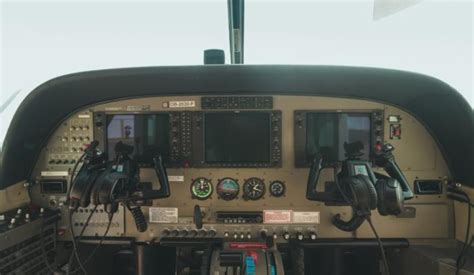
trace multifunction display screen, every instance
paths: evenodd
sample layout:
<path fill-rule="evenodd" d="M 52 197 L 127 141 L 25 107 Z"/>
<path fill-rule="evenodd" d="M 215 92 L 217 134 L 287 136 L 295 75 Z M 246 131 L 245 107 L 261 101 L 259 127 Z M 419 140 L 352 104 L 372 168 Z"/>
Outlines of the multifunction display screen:
<path fill-rule="evenodd" d="M 238 164 L 253 163 L 266 163 L 270 162 L 271 154 L 270 149 L 271 135 L 270 133 L 271 129 L 270 113 L 262 112 L 217 112 L 213 113 L 205 113 L 204 120 L 205 162 L 210 164 L 215 163 L 234 163 Z"/>
<path fill-rule="evenodd" d="M 107 150 L 110 159 L 115 158 L 115 145 L 120 142 L 130 145 L 134 147 L 133 155 L 139 163 L 145 163 L 149 164 L 153 163 L 153 158 L 160 154 L 166 162 L 169 158 L 170 146 L 170 128 L 169 115 L 164 112 L 159 114 L 125 114 L 107 115 L 106 121 L 107 121 L 106 135 L 107 141 Z"/>
<path fill-rule="evenodd" d="M 306 158 L 311 159 L 315 154 L 320 153 L 326 161 L 340 161 L 346 158 L 344 147 L 344 143 L 361 142 L 364 148 L 360 151 L 362 160 L 369 160 L 371 151 L 371 117 L 370 113 L 335 113 L 313 112 L 307 112 L 306 117 Z"/>

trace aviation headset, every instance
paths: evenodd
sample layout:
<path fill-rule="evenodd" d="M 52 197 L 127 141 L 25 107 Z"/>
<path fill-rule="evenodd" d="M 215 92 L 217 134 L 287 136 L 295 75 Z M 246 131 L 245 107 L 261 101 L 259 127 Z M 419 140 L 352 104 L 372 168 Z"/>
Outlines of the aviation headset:
<path fill-rule="evenodd" d="M 341 230 L 350 232 L 356 229 L 371 215 L 371 211 L 377 209 L 380 215 L 384 216 L 391 215 L 397 215 L 402 212 L 404 202 L 403 191 L 398 181 L 392 178 L 380 179 L 376 181 L 375 185 L 369 176 L 357 174 L 359 175 L 336 175 L 336 185 L 346 201 L 350 202 L 354 212 L 352 218 L 348 221 L 343 221 L 338 213 L 333 218 L 333 224 Z"/>
<path fill-rule="evenodd" d="M 106 154 L 99 154 L 97 148 L 98 142 L 94 141 L 84 154 L 84 163 L 73 182 L 70 190 L 69 199 L 69 208 L 74 211 L 79 207 L 86 207 L 90 204 L 97 205 L 104 204 L 105 211 L 110 214 L 118 211 L 118 196 L 129 197 L 132 192 L 136 191 L 139 181 L 138 176 L 139 171 L 137 162 L 128 156 L 133 152 L 133 147 L 120 142 L 114 147 L 117 155 L 113 161 L 107 161 Z M 126 205 L 131 212 L 135 220 L 138 231 L 142 232 L 147 229 L 147 223 L 139 206 L 132 207 L 127 200 Z"/>

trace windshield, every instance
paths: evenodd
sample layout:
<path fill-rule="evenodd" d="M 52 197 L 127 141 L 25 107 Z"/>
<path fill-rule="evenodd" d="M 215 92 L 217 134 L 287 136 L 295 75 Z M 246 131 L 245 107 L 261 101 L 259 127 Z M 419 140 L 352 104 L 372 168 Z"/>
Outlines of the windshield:
<path fill-rule="evenodd" d="M 229 44 L 226 1 L 200 1 L 186 2 L 178 1 L 118 2 L 108 1 L 100 3 L 84 2 L 7 2 L 1 2 L 1 48 L 0 144 L 2 143 L 12 117 L 24 97 L 38 85 L 54 77 L 75 72 L 107 68 L 172 65 L 198 65 L 203 63 L 203 49 L 218 48 L 226 51 L 226 59 L 229 64 Z M 380 10 L 386 0 L 364 1 L 327 1 L 297 2 L 288 0 L 276 2 L 270 1 L 245 1 L 245 64 L 313 64 L 381 67 L 413 71 L 433 76 L 444 81 L 459 91 L 470 104 L 474 106 L 473 81 L 473 3 L 469 1 L 428 1 L 410 0 L 415 4 L 392 14 Z"/>

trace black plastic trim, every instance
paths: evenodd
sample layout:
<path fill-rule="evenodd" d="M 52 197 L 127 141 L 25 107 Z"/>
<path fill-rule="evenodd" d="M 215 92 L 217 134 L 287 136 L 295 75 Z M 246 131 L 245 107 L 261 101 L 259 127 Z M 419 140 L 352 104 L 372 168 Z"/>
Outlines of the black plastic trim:
<path fill-rule="evenodd" d="M 400 108 L 412 114 L 426 126 L 440 146 L 455 181 L 474 186 L 474 144 L 472 140 L 474 136 L 474 114 L 471 106 L 456 90 L 440 80 L 420 74 L 393 70 L 369 68 L 328 66 L 241 65 L 209 65 L 199 66 L 154 67 L 118 69 L 86 72 L 67 75 L 50 80 L 33 90 L 20 105 L 14 116 L 3 144 L 3 148 L 0 158 L 0 190 L 24 179 L 29 179 L 41 150 L 56 127 L 72 113 L 96 104 L 121 99 L 151 96 L 214 95 L 269 95 L 322 96 L 363 99 L 386 103 Z"/>

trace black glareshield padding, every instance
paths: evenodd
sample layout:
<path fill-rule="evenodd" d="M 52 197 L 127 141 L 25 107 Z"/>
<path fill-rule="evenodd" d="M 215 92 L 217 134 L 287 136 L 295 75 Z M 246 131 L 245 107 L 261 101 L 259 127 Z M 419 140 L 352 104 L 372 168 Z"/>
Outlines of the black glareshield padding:
<path fill-rule="evenodd" d="M 385 144 L 380 152 L 376 153 L 375 157 L 375 161 L 376 165 L 384 168 L 384 169 L 390 177 L 397 179 L 402 189 L 404 198 L 406 200 L 412 199 L 414 195 L 406 178 L 398 165 L 395 160 L 395 158 L 392 152 L 396 149 L 390 144 Z"/>
<path fill-rule="evenodd" d="M 392 178 L 386 179 L 379 179 L 376 184 L 375 187 L 378 197 L 378 204 L 377 206 L 379 214 L 384 216 L 389 215 L 396 215 L 400 214 L 403 210 L 404 204 L 404 200 L 403 191 L 398 181 Z"/>

